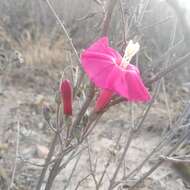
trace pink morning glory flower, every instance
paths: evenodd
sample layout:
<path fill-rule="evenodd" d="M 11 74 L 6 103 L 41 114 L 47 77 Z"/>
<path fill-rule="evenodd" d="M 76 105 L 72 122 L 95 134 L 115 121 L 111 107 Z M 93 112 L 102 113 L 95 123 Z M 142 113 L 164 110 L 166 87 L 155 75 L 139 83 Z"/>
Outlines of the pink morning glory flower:
<path fill-rule="evenodd" d="M 114 49 L 109 46 L 108 37 L 102 37 L 88 48 L 84 51 L 83 51 L 81 55 L 81 59 L 82 65 L 86 73 L 90 79 L 94 82 L 96 86 L 102 89 L 102 91 L 96 103 L 96 110 L 98 111 L 108 103 L 112 94 L 115 93 L 125 98 L 129 101 L 138 102 L 143 102 L 150 101 L 151 97 L 147 89 L 144 85 L 140 75 L 139 69 L 135 66 L 129 63 L 132 57 L 138 52 L 139 48 L 139 43 L 134 44 L 131 40 L 126 49 L 123 57 Z"/>

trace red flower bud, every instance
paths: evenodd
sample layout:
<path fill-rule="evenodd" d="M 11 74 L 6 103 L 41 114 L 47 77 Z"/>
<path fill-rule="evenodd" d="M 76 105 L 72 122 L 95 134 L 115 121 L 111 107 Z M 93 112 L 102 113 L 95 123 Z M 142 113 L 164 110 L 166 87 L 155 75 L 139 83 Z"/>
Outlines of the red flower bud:
<path fill-rule="evenodd" d="M 72 86 L 69 80 L 65 80 L 61 82 L 60 87 L 60 91 L 63 104 L 64 114 L 68 116 L 72 115 L 72 101 L 73 97 Z"/>
<path fill-rule="evenodd" d="M 112 97 L 112 93 L 113 94 L 111 91 L 105 90 L 101 90 L 101 91 L 96 102 L 95 109 L 96 112 L 98 112 L 102 110 L 104 107 L 105 109 L 105 107 L 110 101 Z"/>

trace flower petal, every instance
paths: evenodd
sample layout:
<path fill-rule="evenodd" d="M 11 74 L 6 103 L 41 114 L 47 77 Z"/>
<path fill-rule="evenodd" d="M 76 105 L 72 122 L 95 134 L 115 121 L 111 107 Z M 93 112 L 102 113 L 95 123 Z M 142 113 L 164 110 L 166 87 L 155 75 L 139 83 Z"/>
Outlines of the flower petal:
<path fill-rule="evenodd" d="M 106 86 L 106 78 L 107 78 L 109 74 L 115 66 L 117 64 L 113 63 L 116 62 L 109 56 L 104 54 L 92 53 L 84 53 L 86 54 L 82 54 L 81 58 L 83 67 L 85 71 L 89 77 L 95 84 L 97 86 L 101 88 L 105 88 Z"/>
<path fill-rule="evenodd" d="M 106 54 L 117 60 L 117 62 L 119 65 L 122 59 L 121 55 L 114 49 L 109 46 L 109 41 L 107 37 L 103 37 L 101 38 L 94 43 L 81 54 L 91 52 L 93 52 Z"/>
<path fill-rule="evenodd" d="M 86 49 L 89 51 L 99 52 L 103 53 L 105 49 L 106 50 L 109 46 L 109 41 L 107 37 L 103 37 L 99 39 L 95 42 L 88 48 Z"/>
<path fill-rule="evenodd" d="M 108 41 L 107 37 L 103 37 L 93 44 L 88 48 L 81 54 L 81 59 L 82 65 L 85 71 L 89 77 L 97 86 L 101 88 L 105 88 L 106 86 L 106 79 L 109 74 L 112 70 L 115 65 L 120 63 L 122 58 L 121 57 L 119 53 L 113 49 L 109 47 Z"/>
<path fill-rule="evenodd" d="M 144 102 L 150 100 L 151 98 L 147 89 L 144 85 L 139 72 L 138 68 L 133 65 L 129 64 L 127 69 L 125 70 L 118 66 L 113 68 L 113 70 L 109 73 L 109 77 L 107 79 L 107 89 L 111 90 L 128 99 L 128 101 Z"/>

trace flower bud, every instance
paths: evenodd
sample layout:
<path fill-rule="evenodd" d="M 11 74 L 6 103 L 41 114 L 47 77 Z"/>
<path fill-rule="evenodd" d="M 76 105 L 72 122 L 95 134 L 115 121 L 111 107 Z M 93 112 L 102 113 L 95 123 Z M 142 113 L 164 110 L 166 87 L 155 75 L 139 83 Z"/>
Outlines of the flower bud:
<path fill-rule="evenodd" d="M 60 91 L 63 104 L 63 108 L 64 114 L 68 116 L 72 115 L 72 99 L 73 97 L 72 86 L 69 80 L 63 80 L 60 85 Z"/>
<path fill-rule="evenodd" d="M 43 115 L 46 121 L 49 122 L 51 118 L 50 111 L 51 113 L 50 108 L 47 104 L 44 104 L 42 108 L 43 112 Z"/>
<path fill-rule="evenodd" d="M 112 93 L 113 94 L 111 91 L 105 90 L 101 90 L 101 91 L 96 102 L 95 109 L 96 112 L 98 112 L 105 108 L 106 106 L 110 101 L 112 97 Z"/>

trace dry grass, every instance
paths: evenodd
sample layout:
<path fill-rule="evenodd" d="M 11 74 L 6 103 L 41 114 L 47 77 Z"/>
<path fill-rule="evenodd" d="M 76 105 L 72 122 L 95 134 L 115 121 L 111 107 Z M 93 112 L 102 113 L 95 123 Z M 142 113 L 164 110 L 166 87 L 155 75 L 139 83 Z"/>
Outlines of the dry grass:
<path fill-rule="evenodd" d="M 64 49 L 64 45 L 63 40 L 56 43 L 54 45 L 51 49 L 50 47 L 50 43 L 47 37 L 44 36 L 35 42 L 29 39 L 22 41 L 21 45 L 21 49 L 24 59 L 27 64 L 63 64 L 63 62 L 66 59 L 67 55 Z"/>
<path fill-rule="evenodd" d="M 14 40 L 12 37 L 6 29 L 6 25 L 4 25 L 4 23 L 0 21 L 0 47 L 4 49 L 5 51 L 8 50 L 8 51 L 13 50 L 18 50 L 22 55 L 26 64 L 36 65 L 41 64 L 63 64 L 63 62 L 67 61 L 69 58 L 70 53 L 65 49 L 65 46 L 64 37 L 60 37 L 60 38 L 54 40 L 50 39 L 46 34 L 40 36 L 37 40 L 32 38 L 32 36 L 30 32 L 25 30 L 23 34 L 21 34 L 21 37 L 19 41 Z"/>

